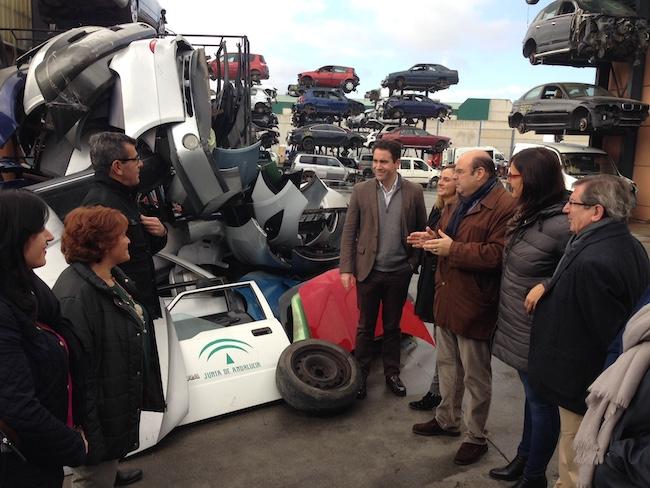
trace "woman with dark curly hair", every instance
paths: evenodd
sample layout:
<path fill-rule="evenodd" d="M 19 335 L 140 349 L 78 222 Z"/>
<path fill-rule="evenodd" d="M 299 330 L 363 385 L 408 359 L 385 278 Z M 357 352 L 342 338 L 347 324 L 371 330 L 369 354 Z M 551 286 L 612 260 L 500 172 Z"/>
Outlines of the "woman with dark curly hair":
<path fill-rule="evenodd" d="M 87 464 L 74 469 L 73 485 L 83 487 L 112 487 L 116 481 L 118 459 L 139 447 L 140 409 L 162 411 L 164 407 L 158 359 L 150 320 L 144 308 L 132 298 L 131 282 L 117 266 L 129 260 L 129 239 L 126 235 L 128 220 L 121 212 L 110 208 L 96 206 L 78 208 L 69 213 L 65 220 L 62 249 L 67 262 L 71 264 L 61 275 L 54 286 L 54 292 L 61 302 L 62 314 L 69 318 L 91 361 L 86 381 L 85 403 L 79 419 L 89 441 Z"/>
<path fill-rule="evenodd" d="M 0 486 L 9 488 L 24 487 L 61 488 L 63 481 L 63 465 L 76 466 L 84 462 L 86 453 L 85 442 L 80 431 L 74 428 L 72 409 L 73 388 L 69 355 L 76 344 L 68 324 L 61 317 L 57 300 L 45 283 L 34 274 L 33 269 L 44 266 L 46 261 L 46 247 L 54 236 L 44 227 L 48 217 L 48 207 L 38 196 L 23 190 L 6 190 L 0 192 L 0 338 L 0 430 L 22 454 L 12 452 L 0 454 Z"/>

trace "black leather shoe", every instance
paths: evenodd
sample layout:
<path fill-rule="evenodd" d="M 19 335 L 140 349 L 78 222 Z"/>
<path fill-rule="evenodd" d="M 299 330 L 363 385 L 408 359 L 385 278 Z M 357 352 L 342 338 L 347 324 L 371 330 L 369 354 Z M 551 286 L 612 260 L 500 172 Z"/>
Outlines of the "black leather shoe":
<path fill-rule="evenodd" d="M 499 480 L 510 481 L 516 481 L 522 476 L 527 460 L 527 459 L 517 455 L 510 463 L 505 466 L 493 469 L 489 471 L 489 477 Z"/>
<path fill-rule="evenodd" d="M 399 376 L 400 375 L 391 375 L 386 377 L 386 383 L 389 388 L 395 396 L 399 396 L 403 397 L 406 396 L 406 389 Z"/>
<path fill-rule="evenodd" d="M 427 392 L 422 399 L 415 401 L 409 402 L 409 407 L 415 410 L 427 411 L 431 410 L 439 405 L 442 399 L 440 395 L 429 392 Z"/>
<path fill-rule="evenodd" d="M 518 482 L 511 487 L 514 488 L 547 488 L 547 480 L 545 476 L 541 476 L 543 477 L 529 479 L 525 477 L 520 478 Z"/>
<path fill-rule="evenodd" d="M 367 394 L 366 378 L 363 378 L 360 386 L 357 392 L 357 396 L 356 394 L 357 399 L 362 400 L 366 398 Z"/>
<path fill-rule="evenodd" d="M 116 475 L 114 486 L 118 487 L 120 486 L 124 486 L 140 481 L 143 477 L 143 471 L 139 469 L 125 470 L 119 470 L 118 468 Z"/>

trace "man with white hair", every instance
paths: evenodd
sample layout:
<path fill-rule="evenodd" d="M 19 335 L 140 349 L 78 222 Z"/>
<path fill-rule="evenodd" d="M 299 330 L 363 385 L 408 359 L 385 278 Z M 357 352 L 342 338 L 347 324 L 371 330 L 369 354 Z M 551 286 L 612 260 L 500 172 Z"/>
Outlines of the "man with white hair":
<path fill-rule="evenodd" d="M 559 406 L 561 427 L 558 453 L 560 477 L 555 488 L 576 487 L 578 472 L 575 464 L 572 443 L 586 410 L 585 400 L 588 387 L 598 376 L 604 367 L 609 346 L 625 323 L 649 282 L 649 264 L 646 252 L 640 242 L 631 235 L 626 222 L 634 205 L 635 200 L 631 185 L 621 177 L 609 175 L 595 175 L 578 180 L 574 185 L 574 191 L 562 211 L 567 214 L 573 236 L 567 245 L 564 255 L 550 281 L 538 284 L 529 293 L 526 302 L 534 311 L 529 357 L 529 378 L 532 388 L 549 402 Z"/>

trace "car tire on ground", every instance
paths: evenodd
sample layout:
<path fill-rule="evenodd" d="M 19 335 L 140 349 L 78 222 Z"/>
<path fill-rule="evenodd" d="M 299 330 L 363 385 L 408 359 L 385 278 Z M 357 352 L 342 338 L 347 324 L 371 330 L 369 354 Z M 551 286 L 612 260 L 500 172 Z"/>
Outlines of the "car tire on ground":
<path fill-rule="evenodd" d="M 355 87 L 354 82 L 353 80 L 349 79 L 345 80 L 342 84 L 342 88 L 345 93 L 349 93 L 353 91 Z"/>
<path fill-rule="evenodd" d="M 284 401 L 297 410 L 317 414 L 335 413 L 344 409 L 354 402 L 362 380 L 362 374 L 358 365 L 352 355 L 338 346 L 318 339 L 307 339 L 290 345 L 281 353 L 276 370 L 276 384 Z"/>
<path fill-rule="evenodd" d="M 368 168 L 365 168 L 362 173 L 363 177 L 368 178 L 369 178 L 373 177 L 373 173 L 372 169 Z"/>
<path fill-rule="evenodd" d="M 315 142 L 313 138 L 309 137 L 305 137 L 302 141 L 301 145 L 305 151 L 310 152 L 314 150 L 315 148 Z"/>

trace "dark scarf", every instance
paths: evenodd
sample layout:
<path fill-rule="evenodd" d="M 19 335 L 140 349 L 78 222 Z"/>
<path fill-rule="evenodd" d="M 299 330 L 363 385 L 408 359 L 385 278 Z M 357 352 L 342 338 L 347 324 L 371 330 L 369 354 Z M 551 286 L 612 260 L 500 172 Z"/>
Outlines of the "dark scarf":
<path fill-rule="evenodd" d="M 459 195 L 459 202 L 446 228 L 445 233 L 453 239 L 454 239 L 462 220 L 469 211 L 471 209 L 484 197 L 490 192 L 498 181 L 496 177 L 490 179 L 474 193 L 467 197 L 463 197 Z"/>

